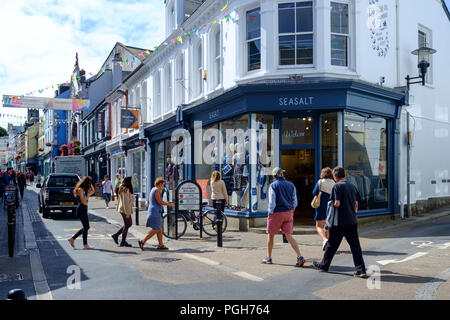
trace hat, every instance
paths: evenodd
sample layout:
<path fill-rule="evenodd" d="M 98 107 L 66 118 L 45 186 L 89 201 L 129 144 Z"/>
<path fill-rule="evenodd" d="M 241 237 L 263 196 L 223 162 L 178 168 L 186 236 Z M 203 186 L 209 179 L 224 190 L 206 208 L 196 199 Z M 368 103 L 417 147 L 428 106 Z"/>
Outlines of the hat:
<path fill-rule="evenodd" d="M 282 173 L 284 174 L 286 171 L 278 167 L 275 167 L 272 171 L 272 175 L 275 176 L 277 176 Z"/>

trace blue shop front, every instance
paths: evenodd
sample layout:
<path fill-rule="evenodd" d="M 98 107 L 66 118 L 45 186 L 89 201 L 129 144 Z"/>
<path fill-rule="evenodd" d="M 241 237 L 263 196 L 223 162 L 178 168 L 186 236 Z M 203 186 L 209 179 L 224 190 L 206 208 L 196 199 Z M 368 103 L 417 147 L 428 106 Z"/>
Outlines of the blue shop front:
<path fill-rule="evenodd" d="M 343 166 L 347 173 L 347 179 L 357 187 L 361 196 L 359 217 L 398 213 L 398 169 L 399 123 L 400 107 L 405 104 L 405 93 L 360 81 L 329 79 L 320 78 L 297 82 L 289 80 L 273 80 L 240 85 L 214 98 L 192 105 L 183 106 L 170 118 L 146 128 L 145 135 L 149 139 L 150 175 L 149 182 L 152 186 L 156 177 L 165 177 L 169 190 L 173 190 L 179 182 L 188 179 L 196 180 L 202 186 L 203 198 L 209 198 L 209 181 L 212 171 L 219 170 L 226 184 L 229 197 L 229 204 L 226 214 L 247 222 L 243 228 L 264 224 L 268 206 L 268 187 L 271 181 L 271 169 L 278 166 L 286 170 L 287 179 L 295 183 L 299 203 L 294 216 L 296 223 L 313 224 L 314 213 L 310 204 L 313 197 L 313 189 L 323 167 Z"/>

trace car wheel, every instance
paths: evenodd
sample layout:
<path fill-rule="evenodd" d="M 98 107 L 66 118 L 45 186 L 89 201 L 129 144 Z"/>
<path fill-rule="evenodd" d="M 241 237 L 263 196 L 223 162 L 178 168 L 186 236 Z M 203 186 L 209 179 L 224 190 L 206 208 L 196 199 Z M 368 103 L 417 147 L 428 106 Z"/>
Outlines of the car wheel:
<path fill-rule="evenodd" d="M 44 207 L 43 206 L 42 212 L 43 210 L 43 218 L 47 219 L 48 218 L 50 217 L 50 210 Z"/>

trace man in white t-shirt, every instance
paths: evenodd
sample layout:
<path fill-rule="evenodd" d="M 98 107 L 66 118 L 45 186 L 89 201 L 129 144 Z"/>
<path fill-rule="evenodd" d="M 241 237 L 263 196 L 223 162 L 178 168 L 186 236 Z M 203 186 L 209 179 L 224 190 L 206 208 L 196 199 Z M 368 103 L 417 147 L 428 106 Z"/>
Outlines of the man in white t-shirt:
<path fill-rule="evenodd" d="M 114 193 L 114 191 L 112 183 L 107 175 L 105 175 L 104 178 L 105 179 L 102 183 L 103 189 L 103 193 L 106 205 L 106 208 L 109 209 L 109 203 L 111 200 L 112 193 Z"/>

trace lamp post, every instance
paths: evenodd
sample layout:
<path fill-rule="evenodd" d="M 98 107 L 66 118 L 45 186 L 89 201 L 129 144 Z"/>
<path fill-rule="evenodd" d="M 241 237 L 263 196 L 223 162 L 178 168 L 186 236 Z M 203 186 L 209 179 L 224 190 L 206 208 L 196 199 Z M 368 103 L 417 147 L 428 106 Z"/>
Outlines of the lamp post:
<path fill-rule="evenodd" d="M 408 74 L 406 78 L 407 82 L 407 86 L 408 92 L 411 84 L 416 84 L 420 83 L 425 86 L 425 78 L 427 70 L 430 65 L 430 56 L 438 51 L 434 50 L 436 49 L 429 48 L 424 46 L 411 52 L 413 55 L 417 55 L 418 57 L 418 63 L 417 67 L 421 70 L 419 76 L 415 77 L 410 77 Z M 420 81 L 412 81 L 410 80 L 420 79 Z"/>
<path fill-rule="evenodd" d="M 425 79 L 427 70 L 430 65 L 430 56 L 438 51 L 437 50 L 424 46 L 411 52 L 414 55 L 418 55 L 418 63 L 417 67 L 420 69 L 420 73 L 418 77 L 410 77 L 408 74 L 406 78 L 407 82 L 407 95 L 409 91 L 411 84 L 420 84 L 425 85 Z M 410 162 L 411 140 L 411 136 L 409 130 L 409 121 L 410 115 L 407 111 L 407 133 L 408 137 L 407 150 L 407 212 L 406 217 L 410 217 L 411 215 L 410 187 L 411 183 L 410 178 Z M 410 81 L 415 79 L 421 79 L 418 81 Z"/>

